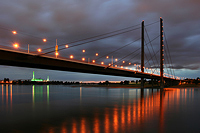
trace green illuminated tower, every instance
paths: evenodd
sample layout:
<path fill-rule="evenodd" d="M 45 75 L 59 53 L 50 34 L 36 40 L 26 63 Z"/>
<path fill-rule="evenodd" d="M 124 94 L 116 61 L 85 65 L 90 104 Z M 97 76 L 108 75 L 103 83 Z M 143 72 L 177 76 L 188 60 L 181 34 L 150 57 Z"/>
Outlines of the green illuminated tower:
<path fill-rule="evenodd" d="M 34 71 L 33 72 L 33 79 L 32 77 L 31 81 L 37 81 L 42 82 L 43 80 L 44 79 L 39 79 L 35 78 Z"/>
<path fill-rule="evenodd" d="M 33 79 L 32 77 L 33 81 L 35 79 L 34 72 L 33 70 Z"/>

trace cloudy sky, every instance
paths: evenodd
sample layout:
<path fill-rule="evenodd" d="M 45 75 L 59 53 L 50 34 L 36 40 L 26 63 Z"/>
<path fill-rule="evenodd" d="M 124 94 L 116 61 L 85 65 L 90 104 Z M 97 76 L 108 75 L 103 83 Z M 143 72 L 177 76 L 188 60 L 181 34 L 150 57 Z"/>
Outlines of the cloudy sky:
<path fill-rule="evenodd" d="M 27 50 L 28 43 L 31 51 L 35 51 L 38 48 L 46 49 L 52 47 L 49 51 L 54 50 L 56 38 L 58 41 L 59 48 L 62 48 L 63 44 L 75 45 L 85 42 L 80 40 L 96 36 L 111 32 L 114 34 L 120 33 L 117 30 L 128 28 L 123 31 L 131 30 L 130 32 L 103 39 L 68 49 L 60 51 L 60 56 L 67 57 L 73 53 L 75 59 L 81 59 L 81 57 L 90 58 L 90 60 L 97 59 L 94 54 L 99 52 L 99 56 L 108 54 L 113 51 L 130 43 L 132 44 L 109 55 L 119 59 L 122 58 L 140 48 L 140 25 L 143 19 L 146 25 L 145 30 L 145 42 L 149 45 L 145 47 L 145 67 L 156 67 L 159 54 L 156 54 L 152 61 L 146 62 L 155 53 L 159 50 L 159 37 L 159 20 L 161 16 L 164 21 L 165 41 L 168 45 L 175 74 L 180 77 L 195 78 L 200 76 L 200 48 L 199 44 L 200 40 L 200 16 L 199 12 L 200 2 L 199 0 L 153 0 L 149 1 L 141 0 L 41 0 L 0 0 L 0 45 L 12 47 L 13 42 L 19 43 L 21 49 Z M 0 66 L 0 79 L 7 77 L 11 79 L 30 79 L 32 76 L 32 71 L 35 71 L 36 77 L 45 78 L 49 75 L 51 80 L 74 80 L 78 81 L 103 80 L 131 80 L 130 78 L 98 75 L 77 73 L 73 72 L 66 72 L 28 68 L 24 68 L 7 66 Z M 140 63 L 140 56 L 137 50 L 136 52 L 123 59 L 132 63 Z M 166 68 L 171 66 L 167 61 L 166 54 L 165 58 Z M 15 29 L 19 34 L 14 35 L 10 32 Z M 100 61 L 109 62 L 105 57 L 98 60 Z M 48 39 L 46 43 L 41 40 L 44 38 Z M 81 53 L 82 48 L 86 50 L 86 53 Z M 151 44 L 147 43 L 153 39 L 156 38 Z M 79 41 L 76 43 L 70 43 L 70 42 Z M 136 27 L 129 28 L 134 25 Z"/>

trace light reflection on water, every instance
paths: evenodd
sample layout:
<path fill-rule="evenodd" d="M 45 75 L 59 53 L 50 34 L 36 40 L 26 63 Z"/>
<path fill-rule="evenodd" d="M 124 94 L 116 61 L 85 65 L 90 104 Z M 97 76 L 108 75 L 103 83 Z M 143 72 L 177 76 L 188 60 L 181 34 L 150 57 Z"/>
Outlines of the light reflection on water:
<path fill-rule="evenodd" d="M 147 89 L 143 90 L 139 89 L 111 88 L 97 88 L 75 87 L 57 85 L 29 85 L 25 86 L 15 85 L 7 85 L 1 85 L 0 120 L 0 131 L 7 132 L 45 132 L 52 133 L 59 132 L 63 133 L 67 132 L 76 133 L 99 133 L 106 132 L 104 133 L 133 132 L 178 132 L 182 131 L 185 132 L 198 131 L 199 129 L 198 123 L 200 122 L 199 112 L 200 110 L 199 106 L 200 102 L 199 98 L 200 94 L 198 88 L 176 89 L 166 89 L 163 91 L 156 89 Z"/>

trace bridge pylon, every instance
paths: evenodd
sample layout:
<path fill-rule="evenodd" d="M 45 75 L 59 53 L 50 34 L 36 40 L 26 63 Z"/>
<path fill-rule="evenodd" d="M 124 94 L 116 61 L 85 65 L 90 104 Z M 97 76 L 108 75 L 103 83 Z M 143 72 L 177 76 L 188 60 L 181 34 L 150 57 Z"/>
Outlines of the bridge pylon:
<path fill-rule="evenodd" d="M 163 20 L 160 16 L 160 89 L 163 89 L 164 87 L 163 73 L 164 69 L 163 71 L 164 56 L 164 43 L 162 42 L 164 42 L 163 38 L 164 36 L 163 31 L 164 33 L 163 28 Z"/>
<path fill-rule="evenodd" d="M 141 72 L 144 72 L 144 19 L 141 24 Z M 144 78 L 141 78 L 141 89 L 144 89 Z"/>

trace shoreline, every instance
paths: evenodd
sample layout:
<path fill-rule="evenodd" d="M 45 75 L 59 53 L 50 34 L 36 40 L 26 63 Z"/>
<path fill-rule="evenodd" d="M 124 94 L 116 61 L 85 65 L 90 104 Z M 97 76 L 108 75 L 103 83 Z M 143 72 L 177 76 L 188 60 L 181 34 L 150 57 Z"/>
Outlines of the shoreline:
<path fill-rule="evenodd" d="M 86 88 L 95 87 L 99 87 L 114 88 L 139 88 L 140 90 L 141 85 L 139 84 L 129 84 L 125 85 L 117 84 L 100 84 L 102 85 L 96 84 L 43 84 L 37 83 L 35 84 L 12 84 L 13 85 L 62 85 L 74 87 L 88 87 Z M 166 86 L 163 88 L 200 88 L 200 84 L 184 84 L 180 85 L 170 86 Z M 146 84 L 145 86 L 144 84 L 144 89 L 152 89 L 152 85 L 150 84 Z M 159 85 L 155 85 L 154 87 L 153 85 L 153 89 L 159 89 Z M 10 84 L 12 83 L 4 83 L 5 85 L 7 84 L 12 85 Z M 1 84 L 3 85 L 2 82 Z"/>
<path fill-rule="evenodd" d="M 140 88 L 140 84 L 136 85 L 79 85 L 80 88 L 81 87 L 99 87 L 114 88 Z M 200 84 L 195 85 L 197 84 L 185 84 L 183 85 L 169 86 L 163 88 L 200 88 Z M 147 89 L 152 88 L 152 86 L 150 85 L 146 85 L 145 84 L 144 89 Z M 153 86 L 153 90 L 154 89 L 159 89 L 159 86 Z M 78 87 L 78 86 L 74 85 L 73 87 Z"/>

